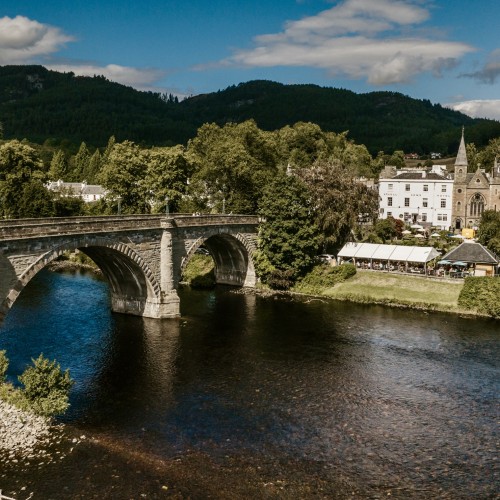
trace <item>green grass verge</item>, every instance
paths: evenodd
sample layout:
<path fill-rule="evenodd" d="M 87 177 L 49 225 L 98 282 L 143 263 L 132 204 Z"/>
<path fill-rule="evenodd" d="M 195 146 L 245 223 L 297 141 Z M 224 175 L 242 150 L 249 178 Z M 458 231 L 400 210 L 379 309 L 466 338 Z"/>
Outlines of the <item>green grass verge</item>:
<path fill-rule="evenodd" d="M 435 280 L 422 277 L 393 274 L 374 271 L 361 272 L 354 276 L 329 288 L 324 288 L 320 294 L 334 299 L 365 303 L 381 304 L 394 306 L 446 311 L 461 312 L 466 312 L 458 306 L 458 298 L 464 282 L 455 283 Z"/>

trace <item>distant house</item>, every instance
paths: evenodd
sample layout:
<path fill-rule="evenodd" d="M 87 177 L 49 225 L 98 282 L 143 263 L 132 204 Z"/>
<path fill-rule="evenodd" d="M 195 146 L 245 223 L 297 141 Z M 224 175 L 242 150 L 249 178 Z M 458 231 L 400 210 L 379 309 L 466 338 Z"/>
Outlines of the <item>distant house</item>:
<path fill-rule="evenodd" d="M 50 181 L 46 186 L 50 191 L 57 192 L 64 197 L 76 197 L 81 198 L 84 202 L 88 203 L 100 200 L 100 199 L 105 197 L 106 191 L 101 185 L 92 185 L 88 184 L 84 181 L 80 183 L 74 182 L 65 182 L 61 180 L 57 181 Z"/>
<path fill-rule="evenodd" d="M 499 264 L 499 257 L 479 243 L 465 240 L 460 245 L 449 252 L 441 260 L 450 262 L 452 265 L 457 262 L 468 264 L 470 266 L 474 267 L 474 276 L 490 276 L 494 275 Z"/>

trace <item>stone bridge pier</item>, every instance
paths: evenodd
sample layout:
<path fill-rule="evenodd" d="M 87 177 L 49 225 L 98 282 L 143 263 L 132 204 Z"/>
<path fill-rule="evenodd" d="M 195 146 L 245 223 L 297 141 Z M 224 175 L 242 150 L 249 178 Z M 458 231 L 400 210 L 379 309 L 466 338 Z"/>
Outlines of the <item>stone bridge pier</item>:
<path fill-rule="evenodd" d="M 143 215 L 141 216 L 97 217 L 9 220 L 0 222 L 0 323 L 23 289 L 40 270 L 67 251 L 79 250 L 89 256 L 98 266 L 109 283 L 111 298 L 111 307 L 114 312 L 157 318 L 172 318 L 180 316 L 180 303 L 177 291 L 183 270 L 200 245 L 204 245 L 209 251 L 215 263 L 216 283 L 245 287 L 255 287 L 256 277 L 251 255 L 255 249 L 258 220 L 252 216 L 215 215 L 203 216 L 179 215 Z M 78 303 L 69 306 L 78 308 Z"/>

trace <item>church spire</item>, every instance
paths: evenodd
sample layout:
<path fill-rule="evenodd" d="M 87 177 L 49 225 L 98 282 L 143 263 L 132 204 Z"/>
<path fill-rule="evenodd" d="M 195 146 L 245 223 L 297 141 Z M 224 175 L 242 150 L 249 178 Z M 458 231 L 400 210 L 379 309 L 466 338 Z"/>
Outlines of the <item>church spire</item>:
<path fill-rule="evenodd" d="M 462 134 L 459 148 L 455 162 L 455 166 L 460 166 L 467 167 L 468 165 L 466 150 L 464 138 L 464 127 L 462 127 Z"/>

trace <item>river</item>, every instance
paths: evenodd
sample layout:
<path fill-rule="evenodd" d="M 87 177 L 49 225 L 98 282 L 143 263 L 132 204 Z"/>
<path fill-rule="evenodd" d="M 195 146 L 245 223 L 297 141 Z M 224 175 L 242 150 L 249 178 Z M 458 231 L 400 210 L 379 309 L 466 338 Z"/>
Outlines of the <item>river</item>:
<path fill-rule="evenodd" d="M 64 418 L 69 442 L 51 450 L 59 460 L 13 464 L 0 468 L 0 490 L 16 498 L 276 498 L 498 498 L 499 344 L 499 321 L 367 306 L 308 298 L 268 297 L 234 293 L 227 289 L 203 292 L 181 289 L 181 320 L 152 320 L 111 314 L 107 284 L 91 274 L 40 272 L 24 290 L 0 329 L 0 349 L 6 349 L 10 362 L 8 376 L 12 382 L 40 352 L 67 368 L 76 382 L 71 394 L 71 406 Z"/>

